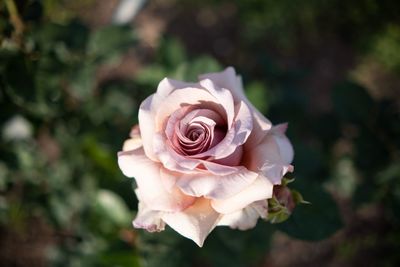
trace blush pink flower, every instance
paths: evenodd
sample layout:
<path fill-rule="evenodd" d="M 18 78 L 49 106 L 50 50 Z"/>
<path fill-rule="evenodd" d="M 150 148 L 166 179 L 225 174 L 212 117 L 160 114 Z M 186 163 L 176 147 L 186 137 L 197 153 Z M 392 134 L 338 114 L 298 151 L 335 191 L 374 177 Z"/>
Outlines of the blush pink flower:
<path fill-rule="evenodd" d="M 237 76 L 233 68 L 230 67 L 221 72 L 201 75 L 197 83 L 188 83 L 165 78 L 158 85 L 157 92 L 150 96 L 141 104 L 139 112 L 139 128 L 134 127 L 131 133 L 131 138 L 124 143 L 123 150 L 118 155 L 119 167 L 126 176 L 135 178 L 137 186 L 135 192 L 139 201 L 139 211 L 132 225 L 137 228 L 143 228 L 149 231 L 163 231 L 166 224 L 184 236 L 191 239 L 201 247 L 207 235 L 217 226 L 223 225 L 244 230 L 254 227 L 259 217 L 266 218 L 268 210 L 267 200 L 272 197 L 274 185 L 280 184 L 285 173 L 292 171 L 293 148 L 285 134 L 286 124 L 274 126 L 251 104 L 244 94 L 241 78 Z"/>

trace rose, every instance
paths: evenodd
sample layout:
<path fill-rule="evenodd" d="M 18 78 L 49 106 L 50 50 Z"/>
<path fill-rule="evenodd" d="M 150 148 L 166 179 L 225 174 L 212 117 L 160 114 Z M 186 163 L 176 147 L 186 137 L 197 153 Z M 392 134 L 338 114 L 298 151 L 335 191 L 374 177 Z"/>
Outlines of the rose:
<path fill-rule="evenodd" d="M 240 77 L 236 75 L 234 69 L 230 67 L 222 72 L 201 75 L 198 83 L 187 83 L 165 78 L 159 84 L 156 93 L 150 96 L 141 104 L 139 112 L 139 128 L 134 127 L 131 133 L 131 138 L 124 143 L 123 151 L 118 154 L 118 163 L 123 173 L 129 177 L 135 177 L 137 188 L 135 192 L 139 201 L 139 211 L 133 223 L 134 227 L 147 229 L 149 231 L 163 231 L 166 223 L 182 235 L 191 239 L 201 246 L 209 233 L 218 225 L 224 225 L 243 230 L 254 227 L 259 217 L 266 218 L 268 205 L 267 200 L 272 197 L 273 185 L 280 184 L 283 176 L 294 168 L 290 164 L 293 157 L 293 150 L 290 142 L 285 135 L 286 124 L 274 126 L 251 104 L 244 94 Z"/>

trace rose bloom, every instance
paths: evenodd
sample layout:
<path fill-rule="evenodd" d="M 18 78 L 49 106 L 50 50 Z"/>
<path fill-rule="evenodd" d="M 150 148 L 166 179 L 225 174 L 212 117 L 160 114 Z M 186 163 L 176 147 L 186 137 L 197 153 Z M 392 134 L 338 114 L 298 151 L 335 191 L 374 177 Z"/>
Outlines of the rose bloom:
<path fill-rule="evenodd" d="M 182 235 L 202 246 L 207 235 L 217 226 L 228 226 L 242 230 L 253 228 L 259 218 L 266 218 L 268 210 L 268 199 L 272 197 L 274 185 L 280 184 L 285 173 L 292 171 L 293 147 L 285 135 L 286 123 L 274 126 L 249 102 L 244 93 L 241 78 L 237 76 L 234 68 L 230 67 L 221 72 L 201 75 L 197 83 L 188 83 L 165 78 L 159 84 L 156 92 L 142 102 L 139 112 L 139 127 L 134 127 L 131 132 L 131 138 L 124 142 L 123 150 L 118 155 L 119 167 L 126 176 L 135 178 L 137 185 L 135 192 L 139 201 L 139 208 L 137 216 L 133 222 L 134 227 L 146 229 L 151 232 L 164 230 L 166 224 Z"/>

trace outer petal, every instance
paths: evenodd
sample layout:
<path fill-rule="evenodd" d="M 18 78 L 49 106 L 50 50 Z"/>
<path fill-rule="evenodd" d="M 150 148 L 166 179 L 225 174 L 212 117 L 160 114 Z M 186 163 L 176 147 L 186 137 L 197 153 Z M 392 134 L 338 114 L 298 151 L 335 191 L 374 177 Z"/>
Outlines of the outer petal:
<path fill-rule="evenodd" d="M 169 226 L 182 235 L 188 238 L 193 240 L 198 246 L 202 247 L 203 243 L 208 234 L 214 229 L 218 222 L 220 216 L 217 212 L 212 209 L 208 200 L 204 198 L 199 198 L 192 206 L 181 212 L 173 213 L 164 213 L 162 218 Z"/>
<path fill-rule="evenodd" d="M 218 226 L 228 226 L 234 229 L 245 230 L 250 229 L 256 226 L 257 221 L 259 217 L 265 218 L 267 216 L 268 208 L 266 200 L 262 201 L 258 201 L 243 209 L 229 214 L 223 215 L 219 221 Z"/>
<path fill-rule="evenodd" d="M 157 158 L 153 151 L 153 146 L 152 142 L 153 136 L 155 132 L 154 113 L 151 106 L 154 106 L 154 102 L 158 102 L 156 97 L 153 95 L 151 95 L 142 102 L 140 107 L 138 116 L 139 120 L 140 129 L 144 150 L 147 156 L 152 160 L 157 161 Z"/>
<path fill-rule="evenodd" d="M 152 210 L 171 211 L 180 211 L 191 205 L 196 200 L 193 197 L 185 195 L 176 187 L 172 188 L 170 192 L 167 191 L 160 177 L 161 164 L 154 162 L 147 158 L 142 148 L 138 149 L 119 153 L 118 158 L 118 163 L 120 168 L 124 174 L 129 177 L 135 177 L 139 189 L 141 193 L 141 197 L 144 203 Z"/>
<path fill-rule="evenodd" d="M 142 147 L 142 139 L 139 137 L 135 137 L 128 139 L 124 142 L 123 147 L 123 151 L 135 150 L 136 149 Z"/>
<path fill-rule="evenodd" d="M 241 84 L 238 84 L 237 79 L 237 77 L 235 71 L 233 67 L 229 67 L 224 70 L 220 72 L 204 74 L 199 76 L 199 80 L 203 80 L 208 79 L 212 80 L 217 86 L 230 90 L 237 101 L 243 100 L 242 93 L 243 93 Z"/>
<path fill-rule="evenodd" d="M 284 163 L 288 164 L 292 162 L 294 155 L 294 151 L 292 146 L 289 140 L 286 136 L 285 134 L 287 127 L 287 123 L 282 123 L 284 124 L 279 124 L 275 126 L 271 129 L 271 131 L 279 148 L 280 154 Z"/>
<path fill-rule="evenodd" d="M 165 228 L 165 224 L 161 219 L 162 212 L 158 211 L 155 211 L 148 208 L 141 199 L 139 190 L 135 190 L 137 196 L 139 200 L 138 214 L 133 222 L 133 226 L 136 228 L 140 228 L 145 229 L 150 232 L 159 232 L 164 230 Z"/>
<path fill-rule="evenodd" d="M 260 172 L 274 184 L 280 184 L 282 177 L 288 172 L 293 171 L 293 167 L 290 163 L 293 157 L 293 149 L 288 139 L 284 135 L 282 131 L 282 127 L 281 125 L 276 128 L 275 127 L 265 135 L 260 144 L 251 150 L 251 153 L 244 153 L 245 156 L 242 164 L 251 170 Z"/>
<path fill-rule="evenodd" d="M 229 198 L 223 199 L 215 199 L 211 201 L 212 207 L 217 211 L 224 214 L 228 214 L 242 209 L 252 203 L 263 199 L 267 199 L 272 197 L 273 189 L 273 184 L 269 180 L 264 177 L 258 177 L 252 184 L 237 194 L 236 194 Z"/>
<path fill-rule="evenodd" d="M 179 178 L 177 182 L 177 185 L 185 194 L 198 197 L 203 196 L 214 199 L 224 199 L 232 196 L 238 193 L 248 186 L 254 182 L 258 175 L 257 173 L 250 171 L 243 167 L 238 167 L 238 170 L 234 173 L 221 176 L 210 174 L 212 173 L 201 173 L 196 175 L 186 174 Z"/>

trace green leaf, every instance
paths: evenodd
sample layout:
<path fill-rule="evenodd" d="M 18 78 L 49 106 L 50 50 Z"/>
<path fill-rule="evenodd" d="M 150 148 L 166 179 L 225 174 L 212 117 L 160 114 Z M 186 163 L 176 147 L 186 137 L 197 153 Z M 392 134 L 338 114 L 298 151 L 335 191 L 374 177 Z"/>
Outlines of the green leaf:
<path fill-rule="evenodd" d="M 295 181 L 295 178 L 291 178 L 283 177 L 281 184 L 282 186 L 286 186 L 291 183 Z"/>
<path fill-rule="evenodd" d="M 125 202 L 120 196 L 109 190 L 99 190 L 97 194 L 97 210 L 105 217 L 117 225 L 125 226 L 130 223 L 131 217 L 130 212 Z"/>
<path fill-rule="evenodd" d="M 292 195 L 293 199 L 296 204 L 312 204 L 311 202 L 305 201 L 301 193 L 296 190 L 291 190 Z"/>

